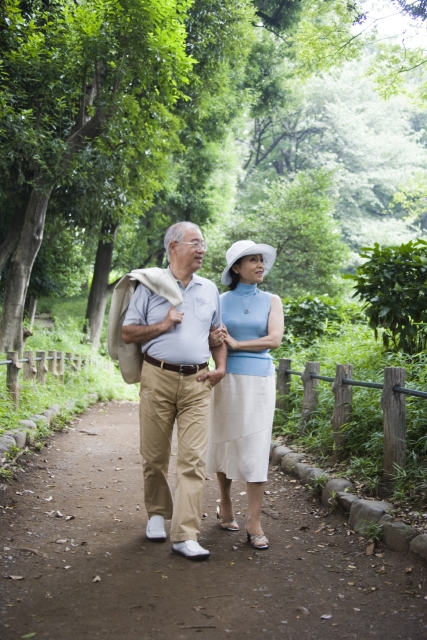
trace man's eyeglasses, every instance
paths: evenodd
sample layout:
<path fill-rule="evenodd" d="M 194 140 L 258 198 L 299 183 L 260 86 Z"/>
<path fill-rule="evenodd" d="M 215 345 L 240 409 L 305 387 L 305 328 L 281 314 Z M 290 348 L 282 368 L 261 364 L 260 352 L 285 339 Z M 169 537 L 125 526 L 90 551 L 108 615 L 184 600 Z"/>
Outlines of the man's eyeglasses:
<path fill-rule="evenodd" d="M 208 249 L 208 245 L 203 241 L 195 241 L 191 242 L 177 242 L 177 244 L 184 244 L 192 246 L 195 249 L 201 249 L 204 251 L 206 251 Z"/>

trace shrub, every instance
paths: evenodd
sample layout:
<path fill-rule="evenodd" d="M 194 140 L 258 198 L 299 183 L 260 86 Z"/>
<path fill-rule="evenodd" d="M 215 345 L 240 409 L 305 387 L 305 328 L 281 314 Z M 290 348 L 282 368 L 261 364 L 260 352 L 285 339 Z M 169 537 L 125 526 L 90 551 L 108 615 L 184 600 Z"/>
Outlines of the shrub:
<path fill-rule="evenodd" d="M 365 312 L 377 338 L 379 328 L 385 329 L 382 333 L 383 344 L 388 350 L 391 346 L 394 350 L 410 354 L 418 353 L 425 349 L 427 344 L 427 241 L 417 240 L 396 246 L 380 247 L 377 243 L 372 247 L 363 249 L 360 256 L 368 260 L 357 269 L 357 274 L 344 276 L 355 281 L 355 295 L 359 295 L 365 304 Z"/>

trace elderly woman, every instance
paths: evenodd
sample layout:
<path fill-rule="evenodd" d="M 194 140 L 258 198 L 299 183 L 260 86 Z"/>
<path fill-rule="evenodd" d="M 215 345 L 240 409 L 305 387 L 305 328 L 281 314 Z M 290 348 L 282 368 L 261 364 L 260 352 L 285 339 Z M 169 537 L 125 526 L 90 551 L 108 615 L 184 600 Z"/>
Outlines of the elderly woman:
<path fill-rule="evenodd" d="M 229 531 L 239 531 L 239 526 L 234 517 L 231 499 L 231 485 L 233 480 L 243 480 L 247 482 L 248 514 L 246 529 L 248 541 L 254 549 L 268 549 L 269 543 L 261 528 L 260 519 L 263 496 L 267 479 L 269 452 L 275 404 L 275 371 L 269 350 L 280 346 L 283 334 L 284 324 L 282 303 L 278 296 L 259 290 L 258 286 L 274 264 L 276 250 L 269 245 L 243 240 L 233 244 L 226 254 L 227 266 L 222 275 L 222 282 L 231 290 L 221 295 L 223 325 L 211 335 L 211 346 L 225 341 L 228 348 L 226 376 L 213 388 L 210 438 L 207 462 L 207 473 L 217 473 L 221 500 L 217 512 L 221 529 Z"/>

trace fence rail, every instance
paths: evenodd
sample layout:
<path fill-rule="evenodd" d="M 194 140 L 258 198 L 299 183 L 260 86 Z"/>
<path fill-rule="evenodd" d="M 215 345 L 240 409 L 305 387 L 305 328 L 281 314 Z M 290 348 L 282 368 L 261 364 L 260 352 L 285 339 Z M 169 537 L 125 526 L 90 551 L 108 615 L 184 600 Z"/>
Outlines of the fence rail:
<path fill-rule="evenodd" d="M 318 399 L 318 381 L 332 382 L 332 391 L 335 397 L 334 409 L 331 418 L 331 424 L 333 431 L 334 442 L 338 450 L 345 443 L 345 435 L 342 430 L 343 426 L 351 421 L 352 401 L 352 386 L 362 387 L 382 390 L 381 405 L 383 412 L 384 436 L 384 481 L 393 480 L 396 474 L 396 467 L 404 468 L 406 455 L 406 396 L 412 396 L 427 399 L 427 392 L 404 387 L 405 379 L 405 369 L 400 367 L 385 367 L 384 372 L 384 384 L 354 380 L 352 376 L 353 365 L 336 365 L 336 378 L 320 375 L 320 362 L 307 362 L 303 372 L 293 370 L 291 359 L 281 359 L 277 368 L 278 408 L 286 408 L 286 396 L 290 394 L 291 384 L 291 376 L 299 376 L 303 383 L 302 418 L 302 429 L 313 416 L 317 409 Z"/>
<path fill-rule="evenodd" d="M 6 386 L 12 398 L 15 408 L 19 406 L 19 394 L 20 390 L 19 381 L 19 374 L 22 369 L 23 380 L 34 380 L 40 384 L 46 384 L 46 373 L 50 373 L 63 383 L 65 379 L 65 361 L 69 362 L 74 371 L 80 371 L 82 367 L 89 365 L 92 361 L 91 356 L 82 356 L 77 354 L 60 352 L 53 350 L 47 352 L 42 350 L 34 352 L 30 351 L 25 351 L 22 358 L 19 353 L 15 351 L 7 352 L 7 360 L 1 360 L 0 365 L 7 365 L 6 378 Z"/>

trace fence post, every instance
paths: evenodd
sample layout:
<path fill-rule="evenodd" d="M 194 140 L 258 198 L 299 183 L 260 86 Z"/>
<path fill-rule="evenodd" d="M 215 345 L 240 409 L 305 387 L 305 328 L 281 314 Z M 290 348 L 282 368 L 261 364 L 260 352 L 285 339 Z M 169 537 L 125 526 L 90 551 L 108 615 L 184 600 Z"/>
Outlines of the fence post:
<path fill-rule="evenodd" d="M 51 358 L 48 362 L 48 368 L 50 372 L 51 373 L 52 373 L 56 378 L 58 374 L 57 369 L 57 351 L 55 350 L 50 350 L 48 353 L 49 358 Z"/>
<path fill-rule="evenodd" d="M 6 385 L 9 392 L 12 397 L 13 402 L 15 409 L 18 407 L 19 401 L 19 390 L 18 377 L 19 371 L 22 366 L 19 362 L 19 355 L 17 351 L 12 351 L 7 353 L 7 359 L 13 361 L 7 365 L 6 381 Z"/>
<path fill-rule="evenodd" d="M 33 380 L 37 370 L 34 364 L 34 353 L 31 351 L 24 351 L 23 357 L 29 361 L 23 363 L 23 376 L 24 380 Z"/>
<path fill-rule="evenodd" d="M 386 367 L 384 370 L 384 378 L 383 391 L 381 399 L 384 421 L 384 464 L 385 480 L 391 480 L 396 474 L 395 463 L 404 469 L 405 466 L 406 450 L 406 426 L 405 419 L 406 399 L 404 394 L 397 393 L 393 390 L 395 386 L 405 387 L 405 369 L 400 367 Z"/>
<path fill-rule="evenodd" d="M 279 364 L 277 376 L 277 390 L 278 396 L 276 402 L 276 407 L 283 409 L 286 404 L 286 396 L 288 396 L 290 392 L 291 382 L 291 378 L 290 374 L 287 374 L 286 371 L 291 369 L 291 359 L 280 359 Z"/>
<path fill-rule="evenodd" d="M 46 351 L 36 351 L 36 357 L 40 359 L 36 361 L 36 367 L 37 371 L 36 378 L 38 383 L 45 385 L 46 383 L 46 374 L 47 370 L 46 363 Z"/>
<path fill-rule="evenodd" d="M 310 373 L 320 374 L 320 362 L 307 362 L 303 373 L 301 377 L 304 388 L 302 407 L 302 414 L 303 422 L 305 423 L 309 421 L 312 415 L 316 411 L 318 400 L 317 388 L 319 380 L 311 378 Z"/>
<path fill-rule="evenodd" d="M 352 387 L 343 383 L 343 379 L 352 379 L 353 365 L 337 365 L 336 367 L 336 376 L 332 386 L 332 391 L 335 397 L 335 401 L 334 410 L 331 419 L 331 423 L 333 431 L 334 443 L 337 448 L 341 447 L 344 443 L 345 438 L 340 429 L 341 426 L 349 422 L 351 416 L 352 402 Z"/>
<path fill-rule="evenodd" d="M 58 352 L 57 356 L 58 364 L 58 376 L 62 383 L 64 383 L 65 375 L 65 356 L 64 352 Z"/>
<path fill-rule="evenodd" d="M 74 360 L 74 354 L 72 353 L 66 353 L 66 360 L 67 358 L 70 362 L 71 371 L 75 369 Z"/>

